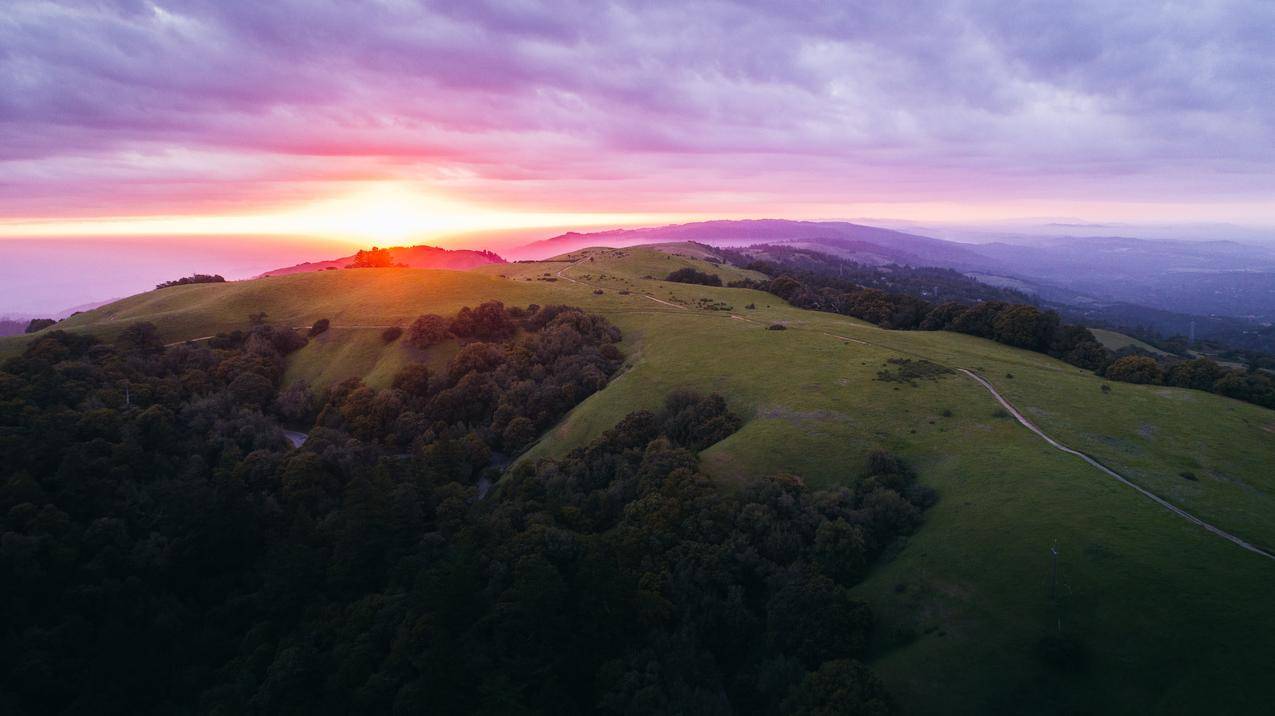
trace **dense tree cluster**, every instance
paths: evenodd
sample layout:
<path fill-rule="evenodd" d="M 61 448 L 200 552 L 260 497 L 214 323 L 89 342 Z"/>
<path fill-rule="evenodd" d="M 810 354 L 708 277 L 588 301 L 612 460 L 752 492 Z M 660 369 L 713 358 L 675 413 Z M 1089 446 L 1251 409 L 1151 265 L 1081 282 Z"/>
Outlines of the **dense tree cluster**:
<path fill-rule="evenodd" d="M 457 315 L 449 319 L 435 314 L 426 314 L 419 317 L 409 326 L 407 333 L 409 343 L 420 349 L 426 349 L 441 342 L 451 339 L 504 340 L 515 334 L 519 327 L 518 321 L 524 321 L 527 328 L 537 330 L 563 310 L 563 306 L 552 306 L 543 310 L 535 303 L 524 309 L 516 307 L 506 308 L 500 301 L 490 301 L 473 308 L 463 307 Z"/>
<path fill-rule="evenodd" d="M 401 267 L 402 265 L 394 260 L 390 250 L 374 246 L 369 249 L 357 251 L 350 264 L 347 264 L 345 268 L 382 268 Z"/>
<path fill-rule="evenodd" d="M 619 367 L 618 331 L 603 319 L 562 305 L 513 312 L 489 306 L 468 313 L 468 341 L 442 372 L 412 363 L 381 391 L 353 379 L 316 392 L 299 383 L 280 389 L 285 356 L 306 341 L 293 331 L 264 325 L 220 335 L 206 345 L 164 346 L 152 325 L 131 325 L 112 344 L 58 330 L 42 336 L 0 369 L 0 611 L 0 709 L 7 713 L 109 712 L 322 713 L 712 712 L 891 713 L 896 709 L 878 680 L 860 664 L 872 622 L 870 611 L 847 592 L 887 544 L 915 529 L 933 497 L 895 457 L 877 452 L 854 487 L 816 492 L 785 476 L 726 491 L 698 473 L 696 452 L 732 434 L 741 423 L 720 397 L 674 393 L 660 411 L 634 413 L 590 444 L 561 459 L 522 463 L 492 487 L 502 455 L 519 450 L 612 376 Z M 293 449 L 282 434 L 281 425 L 313 425 L 302 448 Z"/>
<path fill-rule="evenodd" d="M 35 319 L 31 319 L 26 325 L 24 333 L 31 334 L 52 326 L 56 324 L 57 320 L 50 318 L 37 318 Z"/>
<path fill-rule="evenodd" d="M 1207 391 L 1270 408 L 1275 409 L 1275 377 L 1261 369 L 1251 368 L 1247 370 L 1227 368 L 1208 358 L 1181 360 L 1170 358 L 1158 358 L 1142 353 L 1134 353 L 1120 357 L 1106 366 L 1103 375 L 1112 380 L 1139 384 L 1166 385 Z"/>
<path fill-rule="evenodd" d="M 1012 346 L 1049 354 L 1072 364 L 1092 370 L 1102 368 L 1109 359 L 1107 352 L 1089 330 L 1079 326 L 1061 325 L 1058 315 L 1051 311 L 1043 311 L 1034 306 L 996 301 L 983 301 L 969 305 L 952 301 L 936 305 L 907 294 L 891 293 L 875 288 L 842 287 L 804 282 L 786 273 L 756 286 L 774 294 L 799 307 L 838 313 L 855 317 L 890 329 L 950 330 L 990 339 Z"/>
<path fill-rule="evenodd" d="M 194 284 L 213 283 L 222 283 L 227 280 L 220 275 L 194 274 L 190 276 L 160 283 L 155 286 L 157 290 L 169 287 Z"/>
<path fill-rule="evenodd" d="M 665 280 L 672 282 L 698 285 L 713 286 L 722 286 L 722 282 L 719 276 L 715 274 L 706 273 L 690 267 L 686 267 L 672 272 L 667 276 Z"/>

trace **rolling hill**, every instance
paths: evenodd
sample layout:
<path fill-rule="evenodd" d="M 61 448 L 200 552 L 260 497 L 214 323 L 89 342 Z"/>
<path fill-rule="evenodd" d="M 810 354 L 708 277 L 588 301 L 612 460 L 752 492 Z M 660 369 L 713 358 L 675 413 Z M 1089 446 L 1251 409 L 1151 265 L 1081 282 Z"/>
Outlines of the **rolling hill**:
<path fill-rule="evenodd" d="M 413 269 L 307 272 L 240 282 L 183 286 L 134 296 L 67 319 L 58 328 L 110 336 L 136 320 L 153 321 L 168 342 L 196 339 L 243 326 L 249 313 L 265 311 L 270 322 L 298 327 L 328 317 L 331 330 L 291 356 L 287 379 L 329 383 L 356 375 L 382 386 L 408 360 L 445 361 L 454 343 L 421 352 L 379 341 L 379 331 L 425 313 L 453 314 L 462 306 L 497 299 L 509 305 L 568 303 L 605 315 L 623 331 L 627 370 L 579 406 L 520 458 L 560 455 L 591 440 L 633 409 L 656 407 L 672 389 L 719 391 L 746 421 L 741 430 L 702 452 L 704 469 L 729 486 L 774 473 L 790 473 L 815 486 L 847 486 L 868 452 L 883 446 L 906 458 L 940 497 L 921 528 L 855 590 L 878 617 L 872 664 L 911 713 L 1263 712 L 1275 699 L 1266 671 L 1275 627 L 1268 600 L 1275 587 L 1275 561 L 1242 549 L 1046 442 L 1010 417 L 984 385 L 958 371 L 908 383 L 881 379 L 893 359 L 920 359 L 977 373 L 1046 434 L 1092 457 L 1169 503 L 1263 548 L 1275 548 L 1275 412 L 1203 392 L 1119 383 L 1104 392 L 1102 379 L 1046 356 L 951 332 L 891 332 L 851 318 L 796 309 L 764 292 L 669 283 L 660 278 L 685 266 L 719 274 L 725 282 L 748 275 L 738 268 L 713 264 L 701 247 L 578 248 L 543 261 L 483 266 L 468 272 Z M 1085 647 L 1073 669 L 1054 668 L 1035 651 L 1043 635 L 1070 634 Z M 29 336 L 0 340 L 0 355 L 18 351 Z"/>
<path fill-rule="evenodd" d="M 738 246 L 763 243 L 791 243 L 804 247 L 818 247 L 836 255 L 875 264 L 892 263 L 960 268 L 989 268 L 999 264 L 961 244 L 875 227 L 836 221 L 799 221 L 775 219 L 757 220 L 720 220 L 638 229 L 621 229 L 590 233 L 570 232 L 516 249 L 517 255 L 532 258 L 541 258 L 593 246 L 621 247 L 662 242 L 694 242 L 718 246 Z"/>
<path fill-rule="evenodd" d="M 503 258 L 491 252 L 462 249 L 452 250 L 425 245 L 406 247 L 394 247 L 386 249 L 394 262 L 408 268 L 464 270 L 487 264 L 505 263 Z M 292 274 L 346 268 L 354 259 L 354 255 L 334 259 L 303 263 L 264 272 L 258 277 L 279 276 Z"/>

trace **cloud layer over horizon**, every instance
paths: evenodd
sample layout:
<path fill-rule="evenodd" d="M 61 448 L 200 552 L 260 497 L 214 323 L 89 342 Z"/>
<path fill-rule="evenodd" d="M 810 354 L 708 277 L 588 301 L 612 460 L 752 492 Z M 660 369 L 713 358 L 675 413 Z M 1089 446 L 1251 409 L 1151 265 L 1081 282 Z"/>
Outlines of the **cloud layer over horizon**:
<path fill-rule="evenodd" d="M 1148 206 L 1149 219 L 1215 216 L 1192 205 L 1226 207 L 1237 221 L 1275 222 L 1275 2 L 1256 0 L 1200 3 L 816 2 L 412 2 L 397 0 L 364 3 L 168 1 L 16 2 L 0 16 L 0 219 L 236 212 L 306 201 L 366 181 L 409 181 L 450 197 L 526 211 L 737 214 L 764 211 L 814 216 L 853 215 L 857 206 L 960 203 L 1000 207 L 1060 204 Z"/>

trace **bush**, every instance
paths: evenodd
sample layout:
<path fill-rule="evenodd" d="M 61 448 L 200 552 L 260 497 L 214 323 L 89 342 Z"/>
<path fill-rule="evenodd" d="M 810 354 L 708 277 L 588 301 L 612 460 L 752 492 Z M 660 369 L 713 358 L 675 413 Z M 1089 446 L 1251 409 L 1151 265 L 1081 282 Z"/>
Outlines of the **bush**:
<path fill-rule="evenodd" d="M 721 278 L 716 275 L 699 271 L 693 268 L 687 267 L 670 273 L 666 278 L 667 281 L 688 284 L 711 286 L 722 286 Z"/>
<path fill-rule="evenodd" d="M 308 331 L 308 337 L 315 337 L 328 331 L 330 327 L 330 323 L 329 319 L 324 318 L 316 321 Z"/>
<path fill-rule="evenodd" d="M 1152 357 L 1139 355 L 1130 355 L 1118 359 L 1106 368 L 1105 375 L 1108 379 L 1137 384 L 1162 384 L 1164 375 L 1159 365 Z"/>
<path fill-rule="evenodd" d="M 516 327 L 501 301 L 490 301 L 480 304 L 477 308 L 464 307 L 451 322 L 449 327 L 452 334 L 461 338 L 473 338 L 481 340 L 503 340 L 513 336 L 516 331 Z"/>
<path fill-rule="evenodd" d="M 419 317 L 410 326 L 408 332 L 408 342 L 414 347 L 421 349 L 426 349 L 451 337 L 451 333 L 448 320 L 435 314 L 427 314 Z"/>
<path fill-rule="evenodd" d="M 1199 358 L 1192 360 L 1184 361 L 1170 367 L 1165 376 L 1165 383 L 1173 386 L 1201 390 L 1212 391 L 1217 381 L 1223 377 L 1227 371 L 1215 362 L 1206 358 Z"/>
<path fill-rule="evenodd" d="M 399 338 L 403 333 L 403 329 L 397 326 L 393 326 L 386 329 L 382 333 L 382 338 L 385 343 L 391 343 L 399 339 Z"/>
<path fill-rule="evenodd" d="M 766 330 L 777 331 L 781 331 L 786 330 L 785 324 L 775 323 L 768 326 Z"/>
<path fill-rule="evenodd" d="M 39 319 L 32 319 L 27 325 L 24 332 L 27 334 L 34 333 L 48 327 L 55 325 L 58 322 L 54 319 L 43 318 Z"/>
<path fill-rule="evenodd" d="M 838 659 L 823 663 L 817 670 L 808 673 L 783 702 L 781 709 L 783 713 L 801 716 L 822 716 L 832 714 L 870 714 L 884 716 L 900 713 L 900 709 L 889 694 L 881 680 L 860 662 L 844 659 Z"/>

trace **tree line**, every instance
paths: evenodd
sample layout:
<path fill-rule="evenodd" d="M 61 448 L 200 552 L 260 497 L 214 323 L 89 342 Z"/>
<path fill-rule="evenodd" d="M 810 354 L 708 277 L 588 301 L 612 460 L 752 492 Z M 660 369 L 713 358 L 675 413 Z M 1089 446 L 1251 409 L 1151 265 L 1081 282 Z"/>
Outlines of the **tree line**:
<path fill-rule="evenodd" d="M 188 277 L 184 277 L 174 280 L 166 281 L 156 285 L 156 290 L 175 286 L 208 283 L 222 283 L 227 280 L 221 275 L 198 274 L 194 274 Z"/>
<path fill-rule="evenodd" d="M 785 273 L 767 281 L 751 282 L 749 286 L 770 292 L 797 307 L 838 313 L 868 321 L 884 328 L 900 330 L 949 330 L 985 338 L 1016 347 L 1048 354 L 1077 366 L 1093 370 L 1102 368 L 1107 360 L 1107 351 L 1087 328 L 1062 324 L 1056 313 L 1025 304 L 990 301 L 967 304 L 951 301 L 936 305 L 910 295 L 888 292 L 874 288 L 844 288 L 820 285 L 817 275 L 804 277 L 804 281 Z"/>

